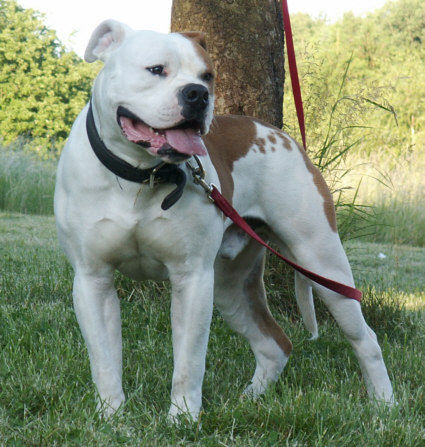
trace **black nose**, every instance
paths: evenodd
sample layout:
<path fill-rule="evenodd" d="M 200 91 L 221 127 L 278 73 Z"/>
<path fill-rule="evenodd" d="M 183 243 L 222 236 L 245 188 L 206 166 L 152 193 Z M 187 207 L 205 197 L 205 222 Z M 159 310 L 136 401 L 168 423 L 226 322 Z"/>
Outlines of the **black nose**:
<path fill-rule="evenodd" d="M 204 110 L 208 106 L 209 100 L 209 93 L 207 88 L 202 85 L 193 83 L 185 86 L 182 90 L 182 96 L 184 103 L 188 105 L 192 108 L 199 111 Z"/>

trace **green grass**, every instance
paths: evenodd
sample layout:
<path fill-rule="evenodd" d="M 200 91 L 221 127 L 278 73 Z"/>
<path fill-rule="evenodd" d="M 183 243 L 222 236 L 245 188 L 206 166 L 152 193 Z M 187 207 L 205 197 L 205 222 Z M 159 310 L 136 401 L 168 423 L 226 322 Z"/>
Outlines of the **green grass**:
<path fill-rule="evenodd" d="M 50 161 L 43 161 L 37 158 L 33 155 L 25 152 L 20 148 L 13 150 L 0 147 L 0 210 L 4 210 L 32 214 L 53 214 L 53 197 L 55 180 L 56 162 Z"/>
<path fill-rule="evenodd" d="M 217 314 L 213 318 L 204 386 L 203 412 L 199 424 L 172 426 L 166 422 L 172 370 L 172 357 L 169 315 L 170 296 L 167 284 L 134 283 L 118 275 L 117 282 L 122 307 L 124 350 L 124 384 L 127 400 L 123 413 L 108 421 L 101 420 L 95 410 L 95 391 L 91 381 L 87 353 L 72 310 L 71 295 L 72 272 L 57 245 L 53 217 L 1 213 L 0 221 L 0 446 L 165 446 L 169 445 L 236 446 L 423 446 L 425 437 L 425 349 L 424 328 L 425 279 L 423 272 L 425 249 L 381 244 L 353 242 L 347 246 L 358 284 L 366 291 L 363 307 L 368 320 L 377 332 L 399 404 L 390 409 L 376 407 L 368 401 L 357 362 L 350 347 L 323 308 L 319 305 L 320 339 L 310 343 L 297 313 L 287 311 L 293 308 L 292 289 L 284 285 L 280 266 L 273 264 L 267 273 L 267 284 L 273 313 L 294 343 L 294 352 L 279 382 L 262 398 L 255 402 L 240 399 L 240 394 L 253 373 L 254 361 L 246 342 L 229 330 Z M 387 256 L 384 260 L 377 257 L 382 251 Z"/>
<path fill-rule="evenodd" d="M 370 154 L 349 154 L 341 167 L 342 172 L 348 171 L 343 177 L 339 171 L 333 175 L 339 178 L 336 188 L 341 188 L 352 186 L 361 182 L 356 199 L 359 203 L 369 206 L 364 209 L 368 214 L 366 221 L 356 223 L 364 227 L 363 234 L 368 234 L 367 240 L 379 242 L 425 246 L 425 159 L 424 152 L 419 150 L 393 157 L 378 150 Z"/>

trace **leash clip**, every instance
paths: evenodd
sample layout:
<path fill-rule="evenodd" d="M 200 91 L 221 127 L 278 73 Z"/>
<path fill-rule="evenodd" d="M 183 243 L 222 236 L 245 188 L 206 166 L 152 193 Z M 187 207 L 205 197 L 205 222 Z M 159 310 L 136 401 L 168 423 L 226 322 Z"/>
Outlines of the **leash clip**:
<path fill-rule="evenodd" d="M 186 166 L 190 169 L 192 174 L 194 183 L 199 185 L 203 188 L 209 198 L 214 204 L 214 200 L 211 196 L 211 194 L 215 185 L 207 183 L 205 180 L 206 173 L 201 161 L 197 155 L 193 155 L 193 157 L 197 163 L 197 167 L 192 166 L 191 162 L 186 162 Z"/>
<path fill-rule="evenodd" d="M 164 162 L 162 162 L 156 166 L 152 171 L 149 178 L 149 188 L 152 189 L 154 188 L 155 184 L 155 176 L 159 169 L 161 169 L 166 163 Z"/>

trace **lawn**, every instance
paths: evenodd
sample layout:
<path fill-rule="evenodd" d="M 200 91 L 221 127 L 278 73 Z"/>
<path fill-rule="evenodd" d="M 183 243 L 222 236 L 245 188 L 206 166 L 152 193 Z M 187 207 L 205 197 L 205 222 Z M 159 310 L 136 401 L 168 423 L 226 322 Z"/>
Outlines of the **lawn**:
<path fill-rule="evenodd" d="M 318 305 L 320 339 L 311 343 L 294 307 L 292 289 L 284 284 L 289 274 L 274 262 L 267 271 L 267 283 L 272 311 L 293 342 L 294 352 L 280 380 L 265 396 L 255 401 L 239 398 L 253 372 L 254 360 L 246 343 L 229 330 L 217 314 L 213 318 L 204 386 L 203 411 L 198 424 L 168 425 L 167 418 L 172 368 L 171 334 L 169 320 L 170 292 L 167 284 L 138 284 L 117 276 L 117 285 L 122 303 L 124 351 L 124 385 L 127 401 L 122 413 L 107 421 L 101 419 L 96 412 L 94 387 L 91 382 L 87 352 L 72 309 L 71 295 L 72 271 L 57 245 L 53 217 L 2 212 L 0 219 L 0 446 L 164 446 L 168 445 L 237 446 L 425 446 L 425 274 L 425 248 L 358 242 L 346 243 L 358 286 L 365 291 L 364 310 L 367 320 L 377 333 L 394 387 L 397 404 L 391 408 L 380 407 L 368 401 L 358 365 L 350 347 L 322 306 Z"/>

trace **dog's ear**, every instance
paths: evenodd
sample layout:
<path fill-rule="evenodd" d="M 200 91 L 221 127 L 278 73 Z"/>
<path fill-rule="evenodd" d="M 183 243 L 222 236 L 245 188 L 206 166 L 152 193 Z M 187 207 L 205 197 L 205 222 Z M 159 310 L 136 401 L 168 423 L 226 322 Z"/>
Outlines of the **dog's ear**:
<path fill-rule="evenodd" d="M 192 40 L 198 44 L 207 51 L 206 41 L 206 37 L 205 33 L 197 31 L 190 31 L 188 32 L 182 32 L 181 34 L 186 37 Z"/>
<path fill-rule="evenodd" d="M 94 31 L 90 39 L 84 55 L 84 60 L 90 63 L 99 59 L 105 62 L 110 53 L 121 45 L 124 40 L 133 30 L 128 26 L 120 22 L 110 19 L 102 22 Z"/>

